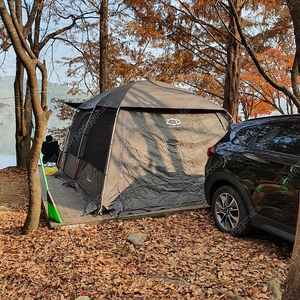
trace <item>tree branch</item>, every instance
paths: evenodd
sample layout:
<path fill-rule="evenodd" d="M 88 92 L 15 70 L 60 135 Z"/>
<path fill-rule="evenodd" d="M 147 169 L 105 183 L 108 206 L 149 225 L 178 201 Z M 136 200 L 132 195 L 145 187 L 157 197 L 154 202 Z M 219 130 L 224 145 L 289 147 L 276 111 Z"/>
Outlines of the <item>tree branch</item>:
<path fill-rule="evenodd" d="M 241 27 L 238 16 L 237 12 L 233 4 L 232 0 L 228 0 L 228 2 L 232 11 L 236 24 L 239 33 L 241 38 L 242 43 L 246 49 L 248 53 L 252 59 L 258 70 L 268 83 L 276 89 L 282 92 L 291 99 L 296 106 L 298 110 L 299 114 L 300 112 L 300 98 L 297 98 L 297 96 L 291 92 L 288 88 L 284 86 L 279 84 L 270 77 L 266 72 L 260 63 L 254 51 L 251 46 L 247 41 L 244 33 Z"/>

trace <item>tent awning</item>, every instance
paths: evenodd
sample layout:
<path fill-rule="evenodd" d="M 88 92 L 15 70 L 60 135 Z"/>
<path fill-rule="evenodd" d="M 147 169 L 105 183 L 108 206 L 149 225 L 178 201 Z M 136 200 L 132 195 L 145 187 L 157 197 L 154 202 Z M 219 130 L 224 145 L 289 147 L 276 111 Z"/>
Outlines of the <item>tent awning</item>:
<path fill-rule="evenodd" d="M 76 102 L 78 103 L 70 102 L 64 102 L 64 104 L 71 106 L 71 107 L 76 109 L 84 102 Z"/>

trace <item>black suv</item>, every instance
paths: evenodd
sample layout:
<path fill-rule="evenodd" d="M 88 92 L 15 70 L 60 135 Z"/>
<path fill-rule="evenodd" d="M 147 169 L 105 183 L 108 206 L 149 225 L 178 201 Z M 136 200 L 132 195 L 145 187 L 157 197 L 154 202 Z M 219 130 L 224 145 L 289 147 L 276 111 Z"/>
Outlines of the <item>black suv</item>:
<path fill-rule="evenodd" d="M 230 233 L 235 236 L 241 236 L 247 234 L 252 226 L 260 228 L 290 241 L 294 241 L 298 213 L 300 178 L 300 115 L 290 115 L 259 118 L 232 125 L 227 133 L 215 146 L 208 148 L 207 153 L 209 157 L 206 166 L 205 194 L 207 202 L 212 208 L 213 215 L 216 225 L 221 231 Z"/>

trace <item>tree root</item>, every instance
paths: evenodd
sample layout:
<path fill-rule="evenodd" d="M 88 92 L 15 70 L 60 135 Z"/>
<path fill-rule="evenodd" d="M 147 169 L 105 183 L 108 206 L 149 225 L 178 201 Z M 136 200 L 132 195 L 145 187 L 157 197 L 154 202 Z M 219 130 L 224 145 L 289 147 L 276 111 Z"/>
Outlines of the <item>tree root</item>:
<path fill-rule="evenodd" d="M 245 299 L 232 293 L 222 288 L 220 289 L 213 289 L 213 292 L 217 294 L 221 294 L 220 293 L 226 296 L 230 297 L 231 300 L 243 300 Z"/>

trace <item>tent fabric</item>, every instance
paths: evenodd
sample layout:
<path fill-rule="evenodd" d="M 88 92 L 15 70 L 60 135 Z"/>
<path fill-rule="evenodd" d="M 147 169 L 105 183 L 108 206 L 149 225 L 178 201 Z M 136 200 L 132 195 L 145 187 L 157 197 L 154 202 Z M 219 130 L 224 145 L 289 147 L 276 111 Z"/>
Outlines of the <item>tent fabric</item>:
<path fill-rule="evenodd" d="M 124 107 L 131 108 L 153 108 L 182 109 L 184 113 L 190 110 L 199 109 L 204 110 L 223 110 L 223 108 L 216 106 L 217 105 L 208 101 L 208 100 L 193 93 L 166 83 L 153 81 L 140 81 L 112 89 L 97 96 L 79 106 L 79 110 L 88 109 L 92 109 L 96 106 L 102 106 L 114 108 Z"/>
<path fill-rule="evenodd" d="M 148 81 L 142 81 L 112 89 L 95 97 L 79 106 L 73 120 L 59 164 L 64 173 L 76 181 L 77 188 L 85 202 L 85 214 L 96 209 L 114 216 L 188 206 L 200 203 L 203 186 L 204 168 L 206 161 L 206 150 L 224 135 L 230 122 L 225 110 L 203 98 L 184 90 L 165 83 Z"/>
<path fill-rule="evenodd" d="M 189 206 L 199 204 L 202 195 L 204 168 L 207 158 L 206 152 L 208 145 L 214 145 L 224 134 L 224 129 L 216 113 L 196 114 L 182 114 L 178 113 L 167 114 L 128 111 L 122 110 L 119 115 L 108 172 L 107 183 L 103 197 L 103 206 L 108 210 L 120 215 L 178 207 Z"/>

